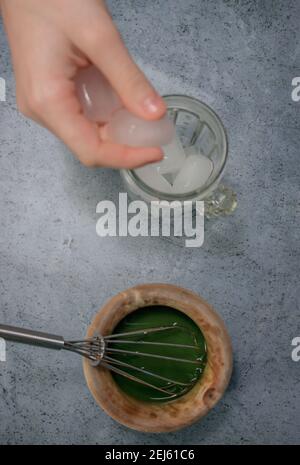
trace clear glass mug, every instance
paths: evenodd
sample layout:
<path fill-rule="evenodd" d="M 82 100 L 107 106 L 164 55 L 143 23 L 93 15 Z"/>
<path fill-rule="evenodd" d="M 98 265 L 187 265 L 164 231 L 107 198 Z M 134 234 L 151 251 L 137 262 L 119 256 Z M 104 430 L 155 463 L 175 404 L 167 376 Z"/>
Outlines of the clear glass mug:
<path fill-rule="evenodd" d="M 194 98 L 183 95 L 168 95 L 163 97 L 167 104 L 169 117 L 171 118 L 176 126 L 176 130 L 184 149 L 193 146 L 203 155 L 209 158 L 213 164 L 213 169 L 211 174 L 205 184 L 194 190 L 184 194 L 168 193 L 159 192 L 145 184 L 134 170 L 121 170 L 121 175 L 126 189 L 131 199 L 136 200 L 136 199 L 143 200 L 149 203 L 156 200 L 178 201 L 182 202 L 187 201 L 203 200 L 204 204 L 205 218 L 213 217 L 231 214 L 235 209 L 237 204 L 236 195 L 230 188 L 220 183 L 228 157 L 228 142 L 225 129 L 220 119 L 212 109 L 202 102 Z"/>

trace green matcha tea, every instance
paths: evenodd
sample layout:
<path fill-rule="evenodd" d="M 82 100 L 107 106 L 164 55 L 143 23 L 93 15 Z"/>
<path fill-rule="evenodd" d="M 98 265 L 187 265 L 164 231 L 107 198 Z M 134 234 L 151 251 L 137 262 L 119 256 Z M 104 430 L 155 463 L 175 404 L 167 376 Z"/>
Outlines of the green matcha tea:
<path fill-rule="evenodd" d="M 123 342 L 111 345 L 115 348 L 128 351 L 185 359 L 185 361 L 175 361 L 140 355 L 134 353 L 128 354 L 114 352 L 108 355 L 121 362 L 134 365 L 134 366 L 186 385 L 187 386 L 179 386 L 154 377 L 149 374 L 119 365 L 127 373 L 155 386 L 163 389 L 167 388 L 171 395 L 156 390 L 151 387 L 138 383 L 119 374 L 113 373 L 113 377 L 120 388 L 127 394 L 139 400 L 149 402 L 165 402 L 181 396 L 191 388 L 201 377 L 207 361 L 207 353 L 205 339 L 199 327 L 187 316 L 182 312 L 166 306 L 150 306 L 136 310 L 123 319 L 114 330 L 114 334 L 165 326 L 174 326 L 174 329 L 158 332 L 127 336 L 123 339 L 137 342 L 135 344 Z M 175 347 L 163 346 L 170 343 L 193 346 L 192 348 Z M 164 343 L 159 346 L 139 342 L 139 341 Z"/>

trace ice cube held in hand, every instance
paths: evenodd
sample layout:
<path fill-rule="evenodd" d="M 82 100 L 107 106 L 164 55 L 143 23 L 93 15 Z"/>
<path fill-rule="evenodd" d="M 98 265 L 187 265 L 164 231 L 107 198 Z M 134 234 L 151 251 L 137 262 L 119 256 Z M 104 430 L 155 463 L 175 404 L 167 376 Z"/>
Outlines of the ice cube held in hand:
<path fill-rule="evenodd" d="M 134 115 L 125 109 L 121 109 L 115 112 L 107 126 L 107 133 L 110 141 L 131 146 L 148 147 L 160 146 L 169 143 L 174 135 L 175 129 L 173 124 L 166 115 L 158 120 L 145 120 Z"/>
<path fill-rule="evenodd" d="M 145 120 L 136 116 L 124 108 L 120 99 L 103 74 L 94 66 L 90 66 L 80 70 L 74 80 L 78 97 L 85 115 L 89 119 L 94 122 L 104 123 L 108 122 L 107 131 L 109 139 L 113 142 L 126 145 L 143 147 L 150 146 L 159 146 L 167 144 L 171 141 L 175 131 L 173 123 L 168 119 L 167 114 L 159 120 L 151 121 Z"/>
<path fill-rule="evenodd" d="M 172 193 L 172 187 L 168 181 L 162 176 L 154 166 L 154 164 L 150 164 L 143 167 L 135 169 L 135 172 L 140 179 L 148 186 L 160 192 L 165 193 Z"/>
<path fill-rule="evenodd" d="M 79 71 L 75 79 L 76 91 L 84 113 L 89 120 L 96 122 L 108 122 L 114 111 L 122 107 L 121 101 L 107 80 L 99 70 L 94 66 L 89 66 L 88 68 L 84 68 Z"/>
<path fill-rule="evenodd" d="M 175 136 L 170 143 L 162 147 L 164 153 L 164 157 L 162 161 L 152 165 L 156 167 L 160 174 L 170 174 L 177 173 L 181 168 L 186 158 L 184 150 L 180 141 L 179 137 L 175 133 Z"/>
<path fill-rule="evenodd" d="M 186 159 L 180 171 L 174 180 L 173 189 L 173 194 L 184 194 L 199 188 L 203 186 L 207 181 L 211 174 L 213 170 L 213 165 L 212 161 L 203 155 L 191 154 Z"/>

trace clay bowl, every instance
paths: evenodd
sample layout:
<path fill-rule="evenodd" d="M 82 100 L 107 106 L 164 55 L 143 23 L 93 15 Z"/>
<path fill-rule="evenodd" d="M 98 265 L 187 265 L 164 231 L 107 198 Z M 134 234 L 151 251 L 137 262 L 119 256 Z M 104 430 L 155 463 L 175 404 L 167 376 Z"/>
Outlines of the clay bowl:
<path fill-rule="evenodd" d="M 207 365 L 202 376 L 193 388 L 186 394 L 175 400 L 164 403 L 148 403 L 140 401 L 128 396 L 118 387 L 109 371 L 100 366 L 96 368 L 91 366 L 88 360 L 83 361 L 84 374 L 89 388 L 97 403 L 113 418 L 122 424 L 139 431 L 148 432 L 169 432 L 185 427 L 200 419 L 217 403 L 224 393 L 228 384 L 232 370 L 232 352 L 230 339 L 223 322 L 210 305 L 199 296 L 188 290 L 176 286 L 165 284 L 147 284 L 134 287 L 120 293 L 107 302 L 95 317 L 87 332 L 87 337 L 92 337 L 96 331 L 104 335 L 111 334 L 118 323 L 128 314 L 142 307 L 153 305 L 166 305 L 183 312 L 191 318 L 201 329 L 206 340 L 208 353 Z"/>

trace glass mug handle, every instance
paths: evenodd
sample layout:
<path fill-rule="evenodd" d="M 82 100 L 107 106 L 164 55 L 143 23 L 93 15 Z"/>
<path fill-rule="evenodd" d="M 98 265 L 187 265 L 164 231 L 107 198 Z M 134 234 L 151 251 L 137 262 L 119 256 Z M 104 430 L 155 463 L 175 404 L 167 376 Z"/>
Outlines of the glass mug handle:
<path fill-rule="evenodd" d="M 235 192 L 231 188 L 226 186 L 223 184 L 219 184 L 217 188 L 206 198 L 204 200 L 204 207 L 205 217 L 208 218 L 231 215 L 237 207 L 237 196 Z"/>

